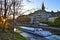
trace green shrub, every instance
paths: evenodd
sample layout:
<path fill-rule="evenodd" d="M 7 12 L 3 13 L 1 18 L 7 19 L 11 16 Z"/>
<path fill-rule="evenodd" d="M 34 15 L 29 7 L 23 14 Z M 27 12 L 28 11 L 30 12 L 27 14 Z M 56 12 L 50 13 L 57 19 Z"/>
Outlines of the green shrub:
<path fill-rule="evenodd" d="M 59 17 L 55 19 L 54 23 L 56 26 L 60 26 L 60 17 Z"/>
<path fill-rule="evenodd" d="M 47 24 L 50 26 L 60 26 L 60 17 L 57 17 L 54 22 L 45 21 L 41 20 L 38 22 L 42 23 Z"/>
<path fill-rule="evenodd" d="M 50 22 L 49 21 L 45 21 L 41 20 L 38 22 L 46 24 Z"/>

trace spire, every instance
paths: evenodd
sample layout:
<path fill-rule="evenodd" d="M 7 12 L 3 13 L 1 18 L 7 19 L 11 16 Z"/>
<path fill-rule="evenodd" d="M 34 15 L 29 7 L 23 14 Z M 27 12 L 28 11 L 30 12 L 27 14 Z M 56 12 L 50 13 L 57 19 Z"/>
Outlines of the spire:
<path fill-rule="evenodd" d="M 44 2 L 42 2 L 42 10 L 45 10 Z"/>

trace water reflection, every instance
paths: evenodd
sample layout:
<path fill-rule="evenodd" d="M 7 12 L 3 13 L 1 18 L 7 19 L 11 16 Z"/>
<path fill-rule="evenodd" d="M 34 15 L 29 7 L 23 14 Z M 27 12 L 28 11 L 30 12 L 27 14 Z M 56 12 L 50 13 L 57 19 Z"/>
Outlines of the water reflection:
<path fill-rule="evenodd" d="M 48 39 L 35 35 L 24 32 L 19 33 L 30 40 L 46 40 Z"/>
<path fill-rule="evenodd" d="M 53 35 L 52 33 L 52 35 L 47 37 L 43 37 L 35 35 L 25 32 L 22 31 L 20 34 L 27 38 L 29 39 L 27 40 L 60 40 L 60 36 L 55 34 Z M 28 28 L 31 30 L 33 29 Z M 25 28 L 26 28 L 26 27 L 25 26 Z M 41 28 L 40 27 L 40 29 L 41 29 Z"/>

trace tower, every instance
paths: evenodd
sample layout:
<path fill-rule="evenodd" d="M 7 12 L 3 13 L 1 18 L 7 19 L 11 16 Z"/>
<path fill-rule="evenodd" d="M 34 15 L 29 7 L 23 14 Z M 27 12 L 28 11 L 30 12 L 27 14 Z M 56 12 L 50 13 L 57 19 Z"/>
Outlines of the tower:
<path fill-rule="evenodd" d="M 42 8 L 40 9 L 45 10 L 44 2 L 42 2 Z"/>

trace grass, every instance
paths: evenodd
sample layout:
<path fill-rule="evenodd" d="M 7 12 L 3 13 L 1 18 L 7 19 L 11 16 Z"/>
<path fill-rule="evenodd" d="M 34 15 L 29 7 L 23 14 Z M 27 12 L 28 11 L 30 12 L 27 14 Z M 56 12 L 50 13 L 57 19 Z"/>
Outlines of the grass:
<path fill-rule="evenodd" d="M 57 27 L 57 28 L 60 28 L 60 24 L 58 24 L 58 22 L 54 23 L 54 22 L 49 22 L 49 21 L 39 21 L 40 23 L 43 23 L 53 27 Z M 60 20 L 59 20 L 60 21 Z M 60 22 L 59 22 L 60 23 Z"/>
<path fill-rule="evenodd" d="M 8 32 L 10 31 L 5 31 L 3 34 L 3 36 L 4 40 L 12 40 L 12 33 Z M 24 37 L 18 33 L 15 32 L 14 35 L 14 40 L 26 40 L 28 39 Z"/>
<path fill-rule="evenodd" d="M 27 39 L 18 33 L 15 33 L 15 40 L 27 40 Z"/>
<path fill-rule="evenodd" d="M 14 36 L 14 40 L 27 40 L 27 39 L 18 33 L 15 33 Z M 12 34 L 10 33 L 4 33 L 4 40 L 12 40 Z"/>

